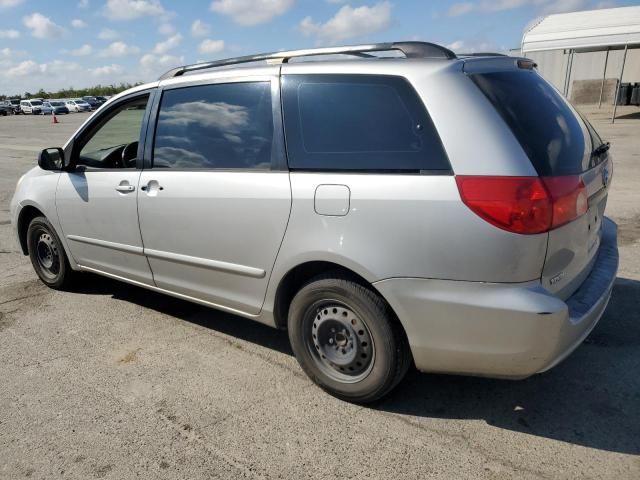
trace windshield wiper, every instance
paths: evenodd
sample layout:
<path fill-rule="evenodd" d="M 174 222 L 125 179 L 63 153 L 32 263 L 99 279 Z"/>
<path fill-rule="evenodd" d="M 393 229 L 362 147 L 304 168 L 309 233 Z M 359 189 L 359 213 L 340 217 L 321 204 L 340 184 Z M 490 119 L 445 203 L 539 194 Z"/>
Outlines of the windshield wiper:
<path fill-rule="evenodd" d="M 610 149 L 610 142 L 605 142 L 600 145 L 593 150 L 592 153 L 594 155 L 600 155 L 606 152 Z"/>

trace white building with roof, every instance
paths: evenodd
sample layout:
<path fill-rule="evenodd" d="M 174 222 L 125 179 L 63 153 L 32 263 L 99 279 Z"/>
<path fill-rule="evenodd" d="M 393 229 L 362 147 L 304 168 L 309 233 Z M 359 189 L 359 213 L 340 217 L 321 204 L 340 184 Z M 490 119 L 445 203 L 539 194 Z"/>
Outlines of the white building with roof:
<path fill-rule="evenodd" d="M 549 15 L 538 19 L 524 33 L 521 46 L 521 54 L 536 61 L 540 73 L 575 103 L 612 104 L 617 92 L 621 85 L 640 83 L 640 6 L 623 7 Z"/>

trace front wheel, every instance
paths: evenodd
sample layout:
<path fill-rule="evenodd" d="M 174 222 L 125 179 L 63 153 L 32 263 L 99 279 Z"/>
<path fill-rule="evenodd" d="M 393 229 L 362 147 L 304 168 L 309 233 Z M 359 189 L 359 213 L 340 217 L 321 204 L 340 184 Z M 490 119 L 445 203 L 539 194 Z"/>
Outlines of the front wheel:
<path fill-rule="evenodd" d="M 69 286 L 74 272 L 71 269 L 66 254 L 59 238 L 50 222 L 44 217 L 36 217 L 30 223 L 27 232 L 27 239 L 28 251 L 34 270 L 42 281 L 48 286 L 55 289 L 62 289 Z"/>
<path fill-rule="evenodd" d="M 288 321 L 289 338 L 295 355 L 302 368 L 313 381 L 330 394 L 347 401 L 358 403 L 368 403 L 379 399 L 392 390 L 403 378 L 410 364 L 410 354 L 406 337 L 386 302 L 372 290 L 346 277 L 329 275 L 314 278 L 296 294 L 290 305 Z"/>

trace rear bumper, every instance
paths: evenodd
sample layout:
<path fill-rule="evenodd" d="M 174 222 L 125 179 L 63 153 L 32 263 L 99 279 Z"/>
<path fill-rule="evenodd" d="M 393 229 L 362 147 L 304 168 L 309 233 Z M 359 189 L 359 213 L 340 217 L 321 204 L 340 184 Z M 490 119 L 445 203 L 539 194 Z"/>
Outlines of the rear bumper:
<path fill-rule="evenodd" d="M 498 284 L 406 278 L 387 279 L 373 284 L 394 309 L 406 331 L 417 368 L 424 371 L 476 375 L 503 378 L 522 378 L 550 369 L 564 359 L 582 342 L 595 326 L 602 315 L 610 297 L 618 266 L 617 227 L 611 220 L 605 218 L 601 243 L 596 261 L 590 274 L 573 296 L 563 302 L 543 288 L 538 281 L 521 284 Z"/>

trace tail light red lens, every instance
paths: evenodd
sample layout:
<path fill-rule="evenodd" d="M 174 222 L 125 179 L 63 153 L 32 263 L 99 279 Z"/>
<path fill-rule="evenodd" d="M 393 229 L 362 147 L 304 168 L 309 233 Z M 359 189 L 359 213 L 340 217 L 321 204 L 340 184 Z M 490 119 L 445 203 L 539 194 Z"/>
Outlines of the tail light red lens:
<path fill-rule="evenodd" d="M 551 229 L 556 228 L 570 222 L 586 213 L 588 208 L 588 197 L 585 186 L 579 176 L 561 176 L 557 177 L 543 177 L 542 180 L 546 188 L 553 200 L 553 216 Z"/>
<path fill-rule="evenodd" d="M 527 234 L 543 233 L 571 221 L 587 211 L 587 198 L 584 185 L 579 176 L 551 177 L 508 177 L 486 176 L 456 176 L 456 180 L 462 200 L 476 214 L 497 227 L 514 233 Z"/>

